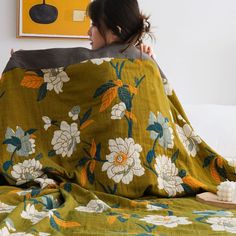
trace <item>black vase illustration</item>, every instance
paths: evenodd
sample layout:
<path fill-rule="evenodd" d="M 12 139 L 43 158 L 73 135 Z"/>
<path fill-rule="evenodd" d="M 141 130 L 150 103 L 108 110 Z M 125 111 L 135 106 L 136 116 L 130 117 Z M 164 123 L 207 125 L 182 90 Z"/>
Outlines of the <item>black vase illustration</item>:
<path fill-rule="evenodd" d="M 45 0 L 43 0 L 43 2 L 44 3 L 35 5 L 29 10 L 29 14 L 32 20 L 33 21 L 40 24 L 49 24 L 55 22 L 58 16 L 58 11 L 56 7 L 45 3 Z"/>

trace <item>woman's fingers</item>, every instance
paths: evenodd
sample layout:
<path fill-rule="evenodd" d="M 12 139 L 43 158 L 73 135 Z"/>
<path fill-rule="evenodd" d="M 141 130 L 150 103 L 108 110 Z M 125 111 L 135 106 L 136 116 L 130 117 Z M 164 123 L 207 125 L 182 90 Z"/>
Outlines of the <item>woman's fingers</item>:
<path fill-rule="evenodd" d="M 153 49 L 149 46 L 148 45 L 140 44 L 140 50 L 145 53 L 152 57 L 154 53 L 153 54 Z"/>
<path fill-rule="evenodd" d="M 142 51 L 142 52 L 147 54 L 154 59 L 156 58 L 155 54 L 154 54 L 153 50 L 150 46 L 143 44 L 141 44 L 137 46 L 138 49 Z"/>

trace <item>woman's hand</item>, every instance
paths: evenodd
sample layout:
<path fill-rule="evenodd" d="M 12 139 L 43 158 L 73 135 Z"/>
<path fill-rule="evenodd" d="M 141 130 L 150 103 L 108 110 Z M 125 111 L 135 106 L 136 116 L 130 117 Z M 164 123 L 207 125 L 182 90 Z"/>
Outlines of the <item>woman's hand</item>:
<path fill-rule="evenodd" d="M 154 59 L 155 59 L 155 55 L 152 48 L 148 45 L 142 44 L 141 43 L 138 47 L 138 49 L 139 49 L 143 52 L 147 54 Z"/>

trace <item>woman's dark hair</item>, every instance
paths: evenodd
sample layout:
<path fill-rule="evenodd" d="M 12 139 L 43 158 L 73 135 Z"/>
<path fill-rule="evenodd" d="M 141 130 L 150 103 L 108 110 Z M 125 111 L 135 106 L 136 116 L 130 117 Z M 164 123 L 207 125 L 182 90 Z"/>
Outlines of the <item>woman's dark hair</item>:
<path fill-rule="evenodd" d="M 91 18 L 92 22 L 98 29 L 101 34 L 105 40 L 105 32 L 107 29 L 111 30 L 114 34 L 118 36 L 121 42 L 128 43 L 128 47 L 131 45 L 138 45 L 142 43 L 142 39 L 145 34 L 150 34 L 150 24 L 148 20 L 149 18 L 141 13 L 139 7 L 137 0 L 93 0 L 89 5 L 87 9 L 87 15 Z"/>

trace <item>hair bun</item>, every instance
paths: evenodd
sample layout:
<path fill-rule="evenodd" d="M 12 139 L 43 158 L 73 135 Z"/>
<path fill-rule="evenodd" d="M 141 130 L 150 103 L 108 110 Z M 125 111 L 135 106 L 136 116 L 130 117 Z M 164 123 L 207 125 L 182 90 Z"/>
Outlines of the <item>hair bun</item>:
<path fill-rule="evenodd" d="M 150 31 L 151 24 L 150 23 L 148 19 L 149 19 L 149 17 L 145 17 L 144 15 L 143 20 L 143 32 L 145 33 L 149 33 Z"/>

